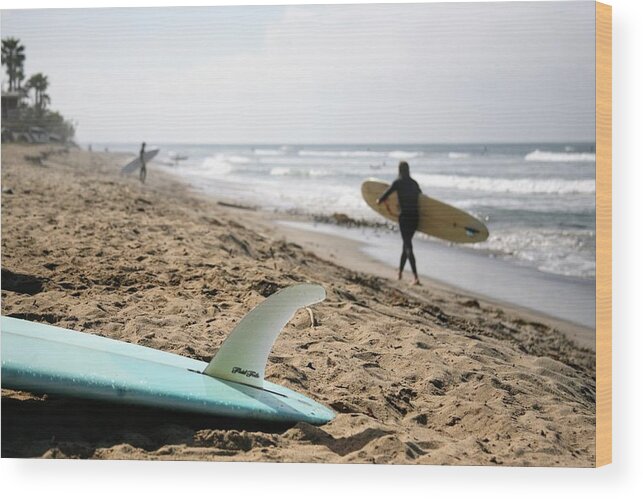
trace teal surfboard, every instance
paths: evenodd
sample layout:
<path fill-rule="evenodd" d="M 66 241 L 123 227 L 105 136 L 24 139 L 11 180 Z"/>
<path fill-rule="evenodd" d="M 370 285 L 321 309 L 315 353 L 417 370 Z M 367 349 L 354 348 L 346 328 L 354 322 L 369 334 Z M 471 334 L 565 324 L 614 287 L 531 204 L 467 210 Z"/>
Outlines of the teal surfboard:
<path fill-rule="evenodd" d="M 1 317 L 2 387 L 40 393 L 46 393 L 220 416 L 289 423 L 303 421 L 320 425 L 332 420 L 335 415 L 332 410 L 297 392 L 264 380 L 265 365 L 273 343 L 282 328 L 299 308 L 322 300 L 326 294 L 321 286 L 304 284 L 283 289 L 270 297 L 245 316 L 230 334 L 210 363 L 99 336 L 9 317 Z"/>

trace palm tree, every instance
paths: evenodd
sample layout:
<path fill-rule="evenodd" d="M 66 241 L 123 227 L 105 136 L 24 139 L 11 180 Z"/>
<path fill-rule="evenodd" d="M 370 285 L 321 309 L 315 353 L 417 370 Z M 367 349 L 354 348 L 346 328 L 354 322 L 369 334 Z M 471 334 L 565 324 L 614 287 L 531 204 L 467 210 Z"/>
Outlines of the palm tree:
<path fill-rule="evenodd" d="M 34 106 L 37 111 L 41 112 L 51 100 L 45 92 L 48 87 L 48 81 L 47 77 L 41 73 L 38 73 L 31 76 L 27 82 L 26 85 L 27 90 L 34 90 Z"/>
<path fill-rule="evenodd" d="M 34 89 L 34 106 L 39 115 L 40 115 L 50 101 L 50 97 L 45 92 L 48 87 L 48 81 L 47 77 L 41 73 L 37 73 L 29 78 L 26 85 L 29 90 Z"/>
<path fill-rule="evenodd" d="M 6 66 L 9 79 L 9 91 L 19 90 L 23 77 L 24 79 L 23 67 L 25 59 L 25 47 L 21 45 L 18 39 L 14 38 L 7 38 L 2 40 L 1 57 L 1 61 L 2 65 Z"/>

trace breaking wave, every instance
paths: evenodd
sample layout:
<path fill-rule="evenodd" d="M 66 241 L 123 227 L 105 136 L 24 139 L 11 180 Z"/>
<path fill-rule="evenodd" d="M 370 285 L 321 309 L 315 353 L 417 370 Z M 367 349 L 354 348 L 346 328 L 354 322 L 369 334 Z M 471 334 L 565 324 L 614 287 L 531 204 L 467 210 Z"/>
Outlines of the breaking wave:
<path fill-rule="evenodd" d="M 418 157 L 422 155 L 422 153 L 420 152 L 397 151 L 393 151 L 388 154 L 388 157 L 395 159 L 413 159 Z"/>
<path fill-rule="evenodd" d="M 351 158 L 368 157 L 381 157 L 385 154 L 381 152 L 371 151 L 336 151 L 328 150 L 324 151 L 318 150 L 300 150 L 298 153 L 299 156 L 306 157 L 314 156 L 315 157 L 347 157 Z"/>
<path fill-rule="evenodd" d="M 329 176 L 334 174 L 333 172 L 325 169 L 314 168 L 308 169 L 285 167 L 278 166 L 280 167 L 273 167 L 270 171 L 270 176 L 285 176 L 308 177 L 314 177 Z"/>
<path fill-rule="evenodd" d="M 413 178 L 428 188 L 432 186 L 437 187 L 476 191 L 505 192 L 529 194 L 530 193 L 565 194 L 574 193 L 595 193 L 595 179 L 572 180 L 560 179 L 544 179 L 522 178 L 513 179 L 469 176 L 458 176 L 423 174 L 415 174 Z"/>
<path fill-rule="evenodd" d="M 542 151 L 537 149 L 527 154 L 524 158 L 526 161 L 549 162 L 595 162 L 596 160 L 595 153 L 591 153 L 583 152 L 585 153 L 573 152 L 560 152 Z"/>
<path fill-rule="evenodd" d="M 254 149 L 254 154 L 258 156 L 279 156 L 283 155 L 286 151 L 283 149 Z"/>

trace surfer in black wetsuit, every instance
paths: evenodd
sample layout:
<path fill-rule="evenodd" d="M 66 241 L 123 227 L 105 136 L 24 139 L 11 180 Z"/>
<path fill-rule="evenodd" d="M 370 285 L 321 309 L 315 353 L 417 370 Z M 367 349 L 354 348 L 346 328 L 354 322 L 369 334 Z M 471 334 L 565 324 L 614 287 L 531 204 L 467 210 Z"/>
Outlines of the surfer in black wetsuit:
<path fill-rule="evenodd" d="M 145 152 L 145 148 L 146 144 L 147 143 L 143 142 L 140 151 L 139 156 L 141 165 L 139 177 L 141 183 L 144 183 L 146 178 L 146 171 Z"/>
<path fill-rule="evenodd" d="M 403 242 L 403 248 L 400 261 L 398 279 L 402 279 L 402 275 L 407 259 L 409 260 L 414 276 L 413 284 L 420 285 L 412 244 L 412 239 L 418 227 L 419 219 L 418 198 L 421 190 L 417 182 L 410 177 L 409 164 L 403 160 L 399 165 L 399 176 L 377 201 L 378 205 L 382 203 L 394 192 L 397 192 L 400 206 L 399 223 L 400 230 Z"/>

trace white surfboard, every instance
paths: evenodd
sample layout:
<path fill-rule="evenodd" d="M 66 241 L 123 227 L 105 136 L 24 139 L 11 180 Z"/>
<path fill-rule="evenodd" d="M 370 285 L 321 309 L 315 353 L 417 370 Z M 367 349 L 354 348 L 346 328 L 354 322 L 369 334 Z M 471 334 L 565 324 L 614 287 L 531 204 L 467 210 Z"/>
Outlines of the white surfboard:
<path fill-rule="evenodd" d="M 129 163 L 124 166 L 121 170 L 121 174 L 128 174 L 133 172 L 140 168 L 141 164 L 140 157 L 136 158 Z M 158 153 L 160 149 L 154 149 L 152 150 L 146 151 L 144 155 L 146 163 L 152 160 Z"/>

